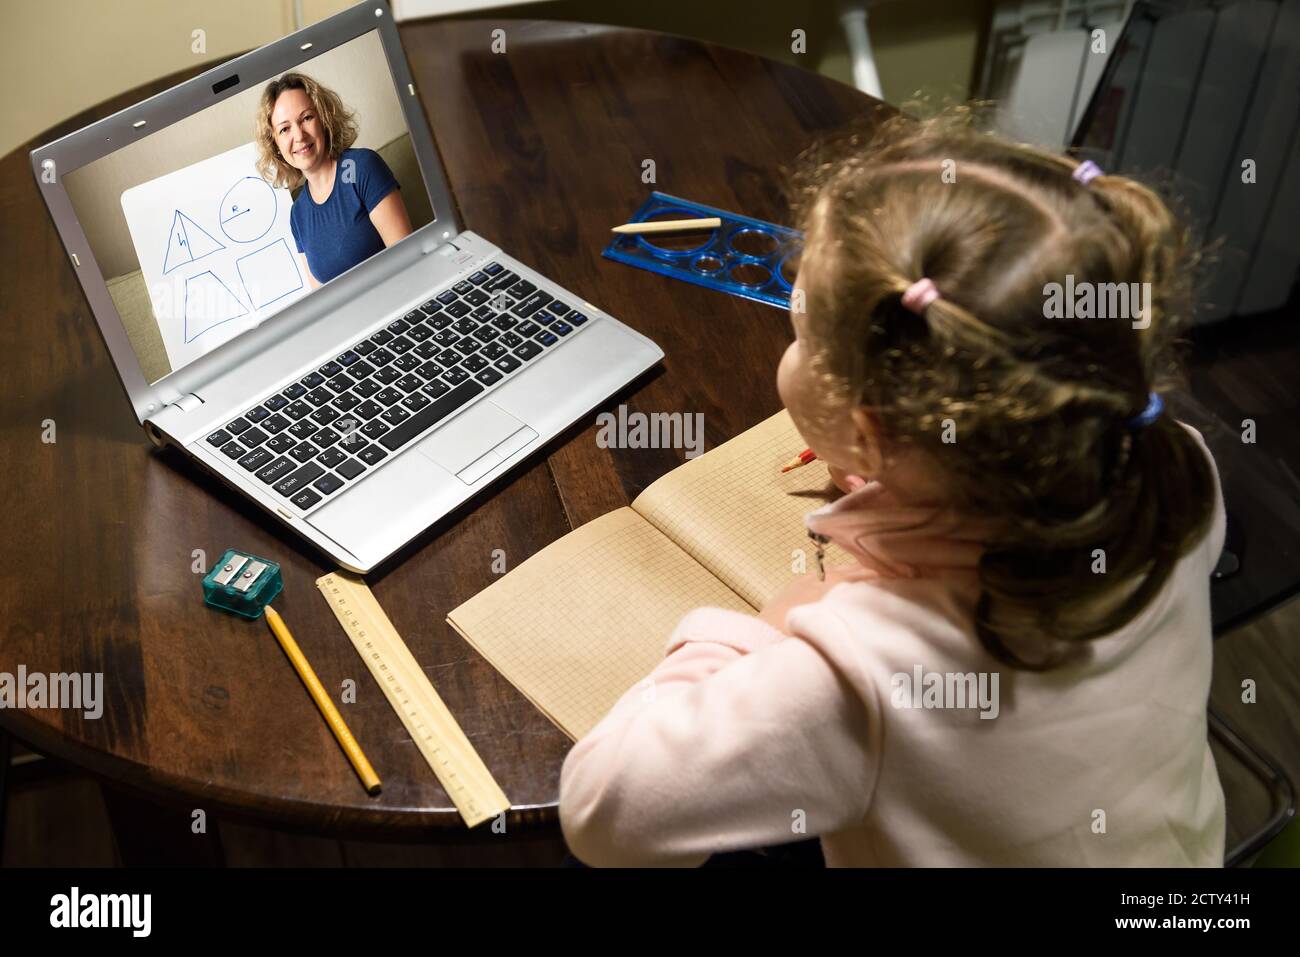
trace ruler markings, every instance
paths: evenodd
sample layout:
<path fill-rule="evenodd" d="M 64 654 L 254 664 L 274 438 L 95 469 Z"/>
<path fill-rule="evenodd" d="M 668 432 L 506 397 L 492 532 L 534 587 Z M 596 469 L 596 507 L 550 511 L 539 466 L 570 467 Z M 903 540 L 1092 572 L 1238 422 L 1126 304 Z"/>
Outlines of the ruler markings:
<path fill-rule="evenodd" d="M 318 578 L 317 586 L 328 599 L 335 614 L 425 758 L 470 828 L 507 809 L 510 803 L 455 720 L 365 584 L 337 573 Z"/>

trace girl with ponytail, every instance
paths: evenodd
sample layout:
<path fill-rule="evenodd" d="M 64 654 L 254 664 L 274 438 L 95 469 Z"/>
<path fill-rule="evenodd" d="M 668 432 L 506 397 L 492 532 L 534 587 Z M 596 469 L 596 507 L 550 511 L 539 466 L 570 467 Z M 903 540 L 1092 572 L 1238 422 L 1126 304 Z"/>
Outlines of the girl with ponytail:
<path fill-rule="evenodd" d="M 1215 466 L 1199 433 L 1172 417 L 1164 398 L 1177 381 L 1172 345 L 1191 307 L 1188 233 L 1154 193 L 1134 180 L 952 122 L 902 119 L 808 155 L 792 181 L 796 216 L 807 237 L 790 317 L 795 336 L 778 369 L 778 389 L 798 429 L 845 496 L 806 518 L 810 533 L 841 546 L 855 562 L 806 576 L 772 599 L 758 617 L 700 608 L 681 620 L 647 697 L 638 684 L 569 755 L 561 778 L 561 821 L 571 848 L 588 863 L 700 863 L 713 852 L 781 843 L 816 834 L 830 865 L 1203 865 L 1223 863 L 1224 801 L 1205 730 L 1212 655 L 1208 580 L 1223 544 L 1224 516 Z M 1078 293 L 1078 308 L 1058 309 L 1061 288 Z"/>

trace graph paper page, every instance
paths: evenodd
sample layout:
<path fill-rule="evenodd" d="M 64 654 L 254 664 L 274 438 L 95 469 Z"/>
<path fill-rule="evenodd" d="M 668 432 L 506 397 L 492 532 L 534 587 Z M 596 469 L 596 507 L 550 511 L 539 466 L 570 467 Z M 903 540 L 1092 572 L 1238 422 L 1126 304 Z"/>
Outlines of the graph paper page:
<path fill-rule="evenodd" d="M 631 508 L 620 509 L 589 522 L 553 543 L 449 614 L 448 621 L 473 647 L 562 730 L 576 740 L 590 730 L 628 689 L 644 678 L 662 659 L 665 645 L 679 618 L 695 607 L 712 606 L 752 612 L 741 599 Z"/>
<path fill-rule="evenodd" d="M 803 571 L 815 572 L 814 548 L 804 524 L 804 516 L 837 496 L 824 465 L 816 461 L 784 474 L 779 470 L 805 447 L 787 412 L 782 411 L 707 453 L 684 464 L 649 486 L 631 506 L 756 609 Z M 851 559 L 835 546 L 826 546 L 826 564 L 843 564 Z"/>

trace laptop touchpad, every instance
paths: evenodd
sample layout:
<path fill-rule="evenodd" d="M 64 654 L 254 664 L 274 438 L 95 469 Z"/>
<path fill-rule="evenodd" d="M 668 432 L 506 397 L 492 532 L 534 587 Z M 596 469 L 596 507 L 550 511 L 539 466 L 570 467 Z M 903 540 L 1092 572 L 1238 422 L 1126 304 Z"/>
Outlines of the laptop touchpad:
<path fill-rule="evenodd" d="M 536 432 L 489 400 L 479 402 L 461 414 L 448 424 L 416 445 L 419 452 L 470 485 L 502 460 L 499 454 L 492 456 L 492 464 L 486 468 L 472 468 L 496 448 L 514 437 L 520 440 L 508 443 L 513 451 L 536 437 Z"/>

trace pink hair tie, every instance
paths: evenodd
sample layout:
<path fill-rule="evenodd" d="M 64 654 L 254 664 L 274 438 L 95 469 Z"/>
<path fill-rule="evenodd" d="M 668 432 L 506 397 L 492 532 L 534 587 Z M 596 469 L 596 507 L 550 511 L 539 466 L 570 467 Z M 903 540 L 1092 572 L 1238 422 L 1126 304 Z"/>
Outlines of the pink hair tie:
<path fill-rule="evenodd" d="M 1097 164 L 1090 160 L 1085 160 L 1076 167 L 1072 174 L 1072 178 L 1082 185 L 1087 186 L 1092 180 L 1098 176 L 1103 175 L 1103 171 Z"/>
<path fill-rule="evenodd" d="M 927 307 L 940 297 L 940 293 L 933 281 L 928 278 L 923 278 L 913 283 L 902 295 L 902 305 L 909 310 L 921 316 Z"/>

